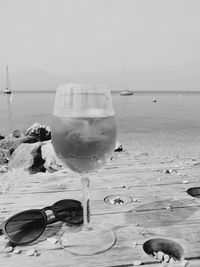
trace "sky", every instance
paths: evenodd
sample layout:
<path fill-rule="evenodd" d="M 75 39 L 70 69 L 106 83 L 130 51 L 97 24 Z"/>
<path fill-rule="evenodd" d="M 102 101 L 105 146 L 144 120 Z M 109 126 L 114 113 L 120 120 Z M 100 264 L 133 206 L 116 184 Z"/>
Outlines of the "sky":
<path fill-rule="evenodd" d="M 145 81 L 145 75 L 154 77 L 151 81 L 150 87 L 157 87 L 156 74 L 166 80 L 168 76 L 175 84 L 168 84 L 176 89 L 183 86 L 186 82 L 176 81 L 176 76 L 180 79 L 188 73 L 187 86 L 200 91 L 200 81 L 198 77 L 200 62 L 200 0 L 194 0 L 0 0 L 0 75 L 7 64 L 12 72 L 17 72 L 30 69 L 40 70 L 57 75 L 65 75 L 69 73 L 81 73 L 85 72 L 94 73 L 114 71 L 125 73 L 128 82 L 134 83 L 131 77 L 134 73 L 140 76 L 137 86 L 147 89 L 149 84 Z M 173 73 L 179 72 L 178 76 Z"/>

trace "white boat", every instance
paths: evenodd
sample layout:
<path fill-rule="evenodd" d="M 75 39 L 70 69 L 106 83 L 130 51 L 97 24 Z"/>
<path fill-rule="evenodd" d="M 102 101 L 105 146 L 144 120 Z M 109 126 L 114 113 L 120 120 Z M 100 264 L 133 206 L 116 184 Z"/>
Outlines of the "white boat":
<path fill-rule="evenodd" d="M 120 96 L 125 96 L 132 95 L 135 93 L 131 90 L 126 89 L 120 92 Z"/>
<path fill-rule="evenodd" d="M 6 70 L 7 80 L 7 84 L 6 89 L 4 89 L 3 93 L 5 94 L 3 95 L 11 94 L 11 90 L 9 78 L 8 67 L 9 66 L 6 66 Z"/>

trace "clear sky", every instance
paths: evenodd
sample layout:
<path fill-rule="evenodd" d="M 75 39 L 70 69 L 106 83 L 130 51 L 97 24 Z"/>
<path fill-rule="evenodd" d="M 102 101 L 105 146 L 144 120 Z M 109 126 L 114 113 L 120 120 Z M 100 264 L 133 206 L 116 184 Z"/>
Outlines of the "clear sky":
<path fill-rule="evenodd" d="M 200 64 L 200 0 L 0 0 L 0 69 L 8 65 L 14 70 L 25 68 L 34 68 L 57 74 L 64 74 L 72 72 L 92 72 L 108 70 L 120 70 L 124 67 L 128 70 L 152 70 L 158 68 L 188 68 L 197 72 Z"/>

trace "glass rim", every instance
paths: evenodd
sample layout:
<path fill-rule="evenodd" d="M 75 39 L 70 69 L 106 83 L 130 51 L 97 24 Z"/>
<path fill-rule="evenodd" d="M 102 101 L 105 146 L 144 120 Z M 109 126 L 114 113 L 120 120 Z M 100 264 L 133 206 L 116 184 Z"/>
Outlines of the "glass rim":
<path fill-rule="evenodd" d="M 111 91 L 106 84 L 100 83 L 64 83 L 57 86 L 56 92 L 65 92 L 65 93 L 73 89 L 76 89 L 94 92 L 109 92 Z"/>

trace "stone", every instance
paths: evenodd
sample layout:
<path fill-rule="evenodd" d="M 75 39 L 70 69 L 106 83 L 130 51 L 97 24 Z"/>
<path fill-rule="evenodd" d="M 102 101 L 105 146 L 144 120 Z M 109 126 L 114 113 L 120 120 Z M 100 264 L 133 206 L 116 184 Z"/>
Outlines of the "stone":
<path fill-rule="evenodd" d="M 121 152 L 123 149 L 123 147 L 121 143 L 117 141 L 115 146 L 115 150 L 113 151 L 117 152 Z"/>
<path fill-rule="evenodd" d="M 24 136 L 17 138 L 10 136 L 9 136 L 0 141 L 0 150 L 4 151 L 7 155 L 7 157 L 10 157 L 11 155 L 18 146 L 23 143 L 33 143 L 37 142 L 37 138 L 36 138 L 32 136 Z"/>
<path fill-rule="evenodd" d="M 25 134 L 26 135 L 28 135 L 36 137 L 38 141 L 46 141 L 51 139 L 51 131 L 49 126 L 42 125 L 38 123 L 34 123 L 30 128 L 28 128 Z"/>
<path fill-rule="evenodd" d="M 30 144 L 25 144 L 27 143 L 22 144 L 19 146 L 17 148 L 13 153 L 11 157 L 9 162 L 8 167 L 9 170 L 16 169 L 22 169 L 25 171 L 29 171 L 31 174 L 39 172 L 45 172 L 45 169 L 43 165 L 44 163 L 44 161 L 41 156 L 41 142 L 36 142 L 38 143 Z"/>
<path fill-rule="evenodd" d="M 60 170 L 62 168 L 62 164 L 55 153 L 54 148 L 53 150 L 53 146 L 51 142 L 52 141 L 48 141 L 44 144 L 42 145 L 41 150 L 42 158 L 45 162 L 44 163 L 44 168 L 49 172 L 54 172 Z"/>

